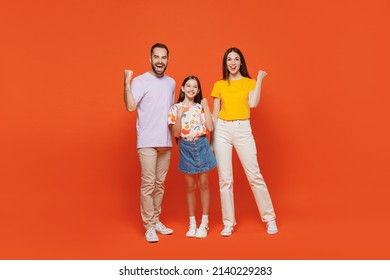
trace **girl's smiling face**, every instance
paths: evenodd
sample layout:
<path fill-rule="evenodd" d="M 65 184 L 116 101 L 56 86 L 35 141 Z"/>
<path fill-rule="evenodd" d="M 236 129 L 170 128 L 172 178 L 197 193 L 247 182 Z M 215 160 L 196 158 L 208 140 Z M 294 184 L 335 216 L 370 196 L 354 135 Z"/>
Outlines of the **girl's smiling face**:
<path fill-rule="evenodd" d="M 185 98 L 192 101 L 199 92 L 199 87 L 197 81 L 194 79 L 189 79 L 181 89 L 185 94 Z"/>

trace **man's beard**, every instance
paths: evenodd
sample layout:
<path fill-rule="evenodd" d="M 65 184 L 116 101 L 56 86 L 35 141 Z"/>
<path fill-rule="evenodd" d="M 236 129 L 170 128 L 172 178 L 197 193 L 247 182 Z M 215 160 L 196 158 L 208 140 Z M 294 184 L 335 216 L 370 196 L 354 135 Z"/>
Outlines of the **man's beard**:
<path fill-rule="evenodd" d="M 153 64 L 151 64 L 153 72 L 158 76 L 162 76 L 164 74 L 167 67 L 167 65 L 166 63 L 162 71 L 160 73 L 158 69 L 157 71 L 157 67 Z"/>

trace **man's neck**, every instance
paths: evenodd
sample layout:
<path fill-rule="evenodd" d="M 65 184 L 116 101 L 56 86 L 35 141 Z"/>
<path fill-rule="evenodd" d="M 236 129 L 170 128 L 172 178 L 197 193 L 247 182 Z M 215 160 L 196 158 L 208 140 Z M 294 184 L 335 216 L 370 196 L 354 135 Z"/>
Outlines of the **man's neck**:
<path fill-rule="evenodd" d="M 156 74 L 153 70 L 150 70 L 149 73 L 158 78 L 160 78 L 164 77 L 164 73 L 160 75 Z"/>

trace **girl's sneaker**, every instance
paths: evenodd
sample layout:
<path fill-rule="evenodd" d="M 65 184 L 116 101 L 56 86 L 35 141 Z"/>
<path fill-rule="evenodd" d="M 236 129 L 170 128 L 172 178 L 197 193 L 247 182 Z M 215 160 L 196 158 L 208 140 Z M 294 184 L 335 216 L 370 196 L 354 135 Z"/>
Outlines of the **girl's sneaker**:
<path fill-rule="evenodd" d="M 196 233 L 196 238 L 203 238 L 207 237 L 207 235 L 208 227 L 205 225 L 201 224 L 197 230 Z"/>
<path fill-rule="evenodd" d="M 195 237 L 197 234 L 197 229 L 196 224 L 190 224 L 189 229 L 186 234 L 187 237 Z"/>

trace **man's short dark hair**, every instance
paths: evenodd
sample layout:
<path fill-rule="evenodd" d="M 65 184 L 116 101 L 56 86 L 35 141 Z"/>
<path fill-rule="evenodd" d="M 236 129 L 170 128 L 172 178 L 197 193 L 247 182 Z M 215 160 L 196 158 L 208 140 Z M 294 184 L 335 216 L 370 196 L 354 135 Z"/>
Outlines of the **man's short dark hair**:
<path fill-rule="evenodd" d="M 153 54 L 153 50 L 156 48 L 161 48 L 166 49 L 167 53 L 167 56 L 169 56 L 169 52 L 168 48 L 165 44 L 159 43 L 154 44 L 151 48 L 151 53 L 150 51 L 151 56 Z"/>

